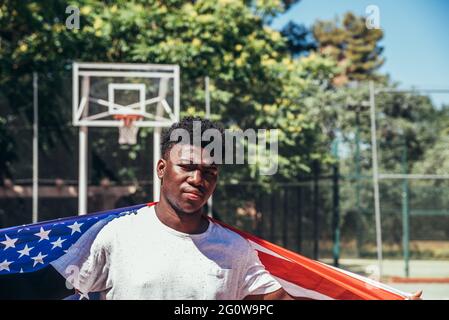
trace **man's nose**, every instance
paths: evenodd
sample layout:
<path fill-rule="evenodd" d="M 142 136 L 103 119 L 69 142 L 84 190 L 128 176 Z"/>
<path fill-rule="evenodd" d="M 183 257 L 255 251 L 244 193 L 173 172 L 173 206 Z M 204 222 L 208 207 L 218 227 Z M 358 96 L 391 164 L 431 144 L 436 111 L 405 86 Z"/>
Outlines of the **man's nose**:
<path fill-rule="evenodd" d="M 202 174 L 200 170 L 193 170 L 189 178 L 189 183 L 191 183 L 193 185 L 198 186 L 202 185 Z"/>

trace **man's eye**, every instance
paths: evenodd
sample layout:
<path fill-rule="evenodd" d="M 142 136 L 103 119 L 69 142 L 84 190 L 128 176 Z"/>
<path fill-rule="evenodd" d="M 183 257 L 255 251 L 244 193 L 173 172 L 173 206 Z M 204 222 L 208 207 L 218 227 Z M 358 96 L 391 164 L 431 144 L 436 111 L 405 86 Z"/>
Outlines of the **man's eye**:
<path fill-rule="evenodd" d="M 212 170 L 208 170 L 206 173 L 209 175 L 213 176 L 217 175 L 217 172 Z"/>

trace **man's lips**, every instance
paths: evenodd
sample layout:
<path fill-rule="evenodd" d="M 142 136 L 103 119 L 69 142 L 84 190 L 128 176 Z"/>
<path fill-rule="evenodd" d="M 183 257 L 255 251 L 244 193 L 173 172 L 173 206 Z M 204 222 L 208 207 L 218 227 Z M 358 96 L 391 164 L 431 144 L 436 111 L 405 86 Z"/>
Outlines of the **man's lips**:
<path fill-rule="evenodd" d="M 185 192 L 186 197 L 191 200 L 199 200 L 203 197 L 198 195 L 198 194 L 187 192 Z"/>
<path fill-rule="evenodd" d="M 203 194 L 201 192 L 194 190 L 186 190 L 182 193 L 186 194 L 186 197 L 192 200 L 198 200 L 202 198 L 203 198 Z"/>

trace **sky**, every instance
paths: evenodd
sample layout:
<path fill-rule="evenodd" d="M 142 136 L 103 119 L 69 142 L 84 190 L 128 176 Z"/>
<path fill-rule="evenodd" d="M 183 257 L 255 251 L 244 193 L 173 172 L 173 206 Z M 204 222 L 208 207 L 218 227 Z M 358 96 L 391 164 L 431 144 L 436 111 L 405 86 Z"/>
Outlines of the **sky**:
<path fill-rule="evenodd" d="M 285 13 L 274 20 L 271 26 L 279 30 L 290 20 L 309 27 L 318 19 L 327 20 L 342 16 L 345 12 L 350 11 L 362 16 L 366 16 L 365 10 L 368 5 L 375 5 L 379 8 L 380 18 L 380 26 L 384 32 L 384 37 L 380 43 L 384 48 L 383 55 L 386 61 L 379 71 L 390 74 L 392 80 L 401 82 L 401 88 L 442 89 L 449 90 L 449 20 L 447 16 L 449 12 L 449 0 L 333 0 L 302 0 Z M 449 93 L 430 95 L 437 105 L 444 103 L 449 104 Z"/>

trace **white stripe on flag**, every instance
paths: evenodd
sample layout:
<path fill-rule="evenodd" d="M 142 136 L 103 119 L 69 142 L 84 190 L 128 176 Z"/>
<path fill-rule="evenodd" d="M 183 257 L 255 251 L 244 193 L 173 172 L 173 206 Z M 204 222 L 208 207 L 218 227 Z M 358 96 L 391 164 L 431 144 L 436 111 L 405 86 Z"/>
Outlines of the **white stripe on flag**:
<path fill-rule="evenodd" d="M 291 261 L 291 260 L 276 253 L 256 243 L 249 239 L 247 239 L 250 243 L 251 245 L 255 250 L 263 252 L 278 258 L 284 259 L 284 260 L 292 262 Z"/>
<path fill-rule="evenodd" d="M 273 276 L 282 286 L 291 296 L 298 297 L 305 297 L 316 300 L 336 300 L 330 297 L 313 290 L 306 289 L 290 282 L 281 278 L 274 276 Z"/>

